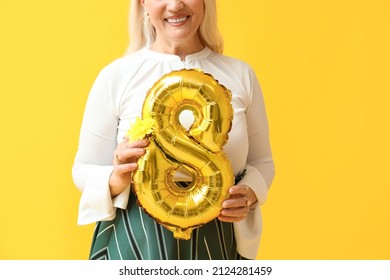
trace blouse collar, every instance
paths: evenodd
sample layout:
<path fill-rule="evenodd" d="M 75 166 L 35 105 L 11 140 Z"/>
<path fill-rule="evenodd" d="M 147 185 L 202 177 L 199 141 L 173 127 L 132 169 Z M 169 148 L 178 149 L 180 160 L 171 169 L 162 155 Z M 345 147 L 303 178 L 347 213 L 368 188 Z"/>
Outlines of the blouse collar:
<path fill-rule="evenodd" d="M 182 61 L 180 57 L 180 56 L 172 54 L 162 53 L 155 51 L 151 50 L 148 48 L 144 48 L 143 51 L 147 56 L 148 58 L 167 61 L 178 61 L 178 62 Z M 205 47 L 205 48 L 198 52 L 190 54 L 186 56 L 184 62 L 198 61 L 206 58 L 211 54 L 212 50 L 207 47 Z"/>

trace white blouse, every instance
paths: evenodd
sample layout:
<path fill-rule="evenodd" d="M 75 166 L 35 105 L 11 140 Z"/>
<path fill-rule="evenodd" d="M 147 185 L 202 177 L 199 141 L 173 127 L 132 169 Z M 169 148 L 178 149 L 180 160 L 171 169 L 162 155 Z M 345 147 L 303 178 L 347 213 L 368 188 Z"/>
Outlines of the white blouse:
<path fill-rule="evenodd" d="M 254 259 L 259 248 L 262 228 L 260 205 L 264 203 L 274 175 L 274 165 L 269 140 L 268 123 L 262 93 L 254 72 L 249 65 L 239 60 L 216 53 L 207 48 L 197 53 L 188 55 L 183 62 L 179 56 L 155 52 L 145 48 L 112 62 L 100 72 L 89 94 L 81 129 L 78 149 L 72 171 L 74 183 L 82 192 L 80 201 L 78 223 L 85 224 L 114 219 L 116 207 L 126 209 L 130 190 L 130 186 L 115 198 L 111 198 L 109 187 L 109 177 L 113 170 L 113 152 L 137 116 L 141 116 L 142 105 L 148 91 L 163 75 L 175 70 L 198 68 L 211 75 L 232 92 L 232 103 L 234 114 L 232 126 L 227 143 L 223 149 L 231 162 L 235 176 L 246 169 L 247 173 L 240 183 L 251 187 L 257 196 L 259 203 L 254 211 L 249 212 L 245 220 L 234 223 L 234 227 L 238 252 L 244 257 Z"/>

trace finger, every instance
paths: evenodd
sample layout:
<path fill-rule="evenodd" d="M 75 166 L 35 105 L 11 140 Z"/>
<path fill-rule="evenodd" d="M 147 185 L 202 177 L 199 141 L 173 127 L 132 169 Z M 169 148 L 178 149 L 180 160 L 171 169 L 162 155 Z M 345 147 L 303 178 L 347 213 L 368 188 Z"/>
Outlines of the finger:
<path fill-rule="evenodd" d="M 222 209 L 220 213 L 220 215 L 227 217 L 231 217 L 236 218 L 241 217 L 245 217 L 249 211 L 249 207 L 245 206 L 243 207 L 236 208 L 230 209 Z"/>
<path fill-rule="evenodd" d="M 223 209 L 218 217 L 221 221 L 233 222 L 242 220 L 246 217 L 250 210 L 248 206 L 245 206 L 243 207 L 231 209 Z"/>
<path fill-rule="evenodd" d="M 222 207 L 226 209 L 227 208 L 233 208 L 244 207 L 248 206 L 248 199 L 244 196 L 238 196 L 240 197 L 235 197 L 226 199 L 222 204 Z"/>
<path fill-rule="evenodd" d="M 127 164 L 122 164 L 114 166 L 114 172 L 118 174 L 118 175 L 122 175 L 133 171 L 136 170 L 138 165 L 135 163 L 125 163 Z"/>
<path fill-rule="evenodd" d="M 132 148 L 145 148 L 148 144 L 149 146 L 149 142 L 147 139 L 139 140 L 131 142 L 127 142 L 129 141 L 125 139 L 123 141 L 119 143 L 115 151 L 114 150 L 114 155 L 116 155 L 119 151 Z"/>
<path fill-rule="evenodd" d="M 220 215 L 219 217 L 218 215 L 218 220 L 220 220 L 222 222 L 228 222 L 232 223 L 241 221 L 245 219 L 245 217 L 228 217 Z"/>
<path fill-rule="evenodd" d="M 145 139 L 141 139 L 143 140 L 138 140 L 130 142 L 125 140 L 122 143 L 126 145 L 126 147 L 130 148 L 145 147 L 148 145 L 149 145 L 149 140 Z"/>
<path fill-rule="evenodd" d="M 246 197 L 245 198 L 246 202 L 244 203 L 249 206 L 256 202 L 257 200 L 256 194 L 255 194 L 251 188 L 245 185 L 235 185 L 237 186 L 232 186 L 229 190 L 230 198 Z"/>
<path fill-rule="evenodd" d="M 133 161 L 138 157 L 143 155 L 145 153 L 145 149 L 143 148 L 129 148 L 125 149 L 119 150 L 114 153 L 115 154 L 115 158 L 117 162 L 118 163 L 124 163 L 128 162 Z"/>
<path fill-rule="evenodd" d="M 248 191 L 248 187 L 244 185 L 235 185 L 229 188 L 229 194 L 232 195 L 245 195 Z"/>

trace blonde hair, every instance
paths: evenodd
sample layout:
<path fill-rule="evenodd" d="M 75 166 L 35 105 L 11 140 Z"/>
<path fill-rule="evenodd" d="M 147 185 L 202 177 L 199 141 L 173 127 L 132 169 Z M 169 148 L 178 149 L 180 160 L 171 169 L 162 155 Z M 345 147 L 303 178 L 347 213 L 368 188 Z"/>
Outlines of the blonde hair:
<path fill-rule="evenodd" d="M 155 28 L 150 24 L 144 24 L 144 10 L 140 0 L 131 0 L 131 4 L 129 22 L 129 27 L 130 43 L 127 52 L 133 52 L 149 45 L 155 41 L 156 35 Z M 223 53 L 223 39 L 217 25 L 217 19 L 216 0 L 204 0 L 204 11 L 203 20 L 198 30 L 200 39 L 203 44 L 212 50 L 218 53 Z"/>

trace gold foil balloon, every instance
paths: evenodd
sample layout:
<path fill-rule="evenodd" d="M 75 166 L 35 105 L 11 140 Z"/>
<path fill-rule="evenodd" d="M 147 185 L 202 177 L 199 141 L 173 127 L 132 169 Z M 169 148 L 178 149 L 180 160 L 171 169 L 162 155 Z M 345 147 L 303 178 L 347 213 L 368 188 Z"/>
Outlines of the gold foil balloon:
<path fill-rule="evenodd" d="M 176 239 L 189 239 L 193 229 L 199 227 L 217 217 L 220 212 L 222 203 L 228 196 L 228 188 L 234 184 L 234 178 L 230 162 L 221 148 L 227 141 L 232 122 L 233 114 L 231 103 L 231 92 L 219 83 L 210 75 L 198 70 L 197 69 L 174 71 L 162 77 L 149 91 L 143 105 L 142 119 L 153 119 L 154 126 L 153 131 L 149 136 L 150 143 L 144 156 L 138 160 L 138 169 L 133 177 L 134 187 L 140 204 L 148 214 L 161 224 L 173 232 Z M 179 119 L 180 114 L 185 110 L 192 112 L 194 121 L 189 129 L 184 128 Z M 177 172 L 183 172 L 189 174 L 190 179 L 184 187 L 176 178 Z"/>

